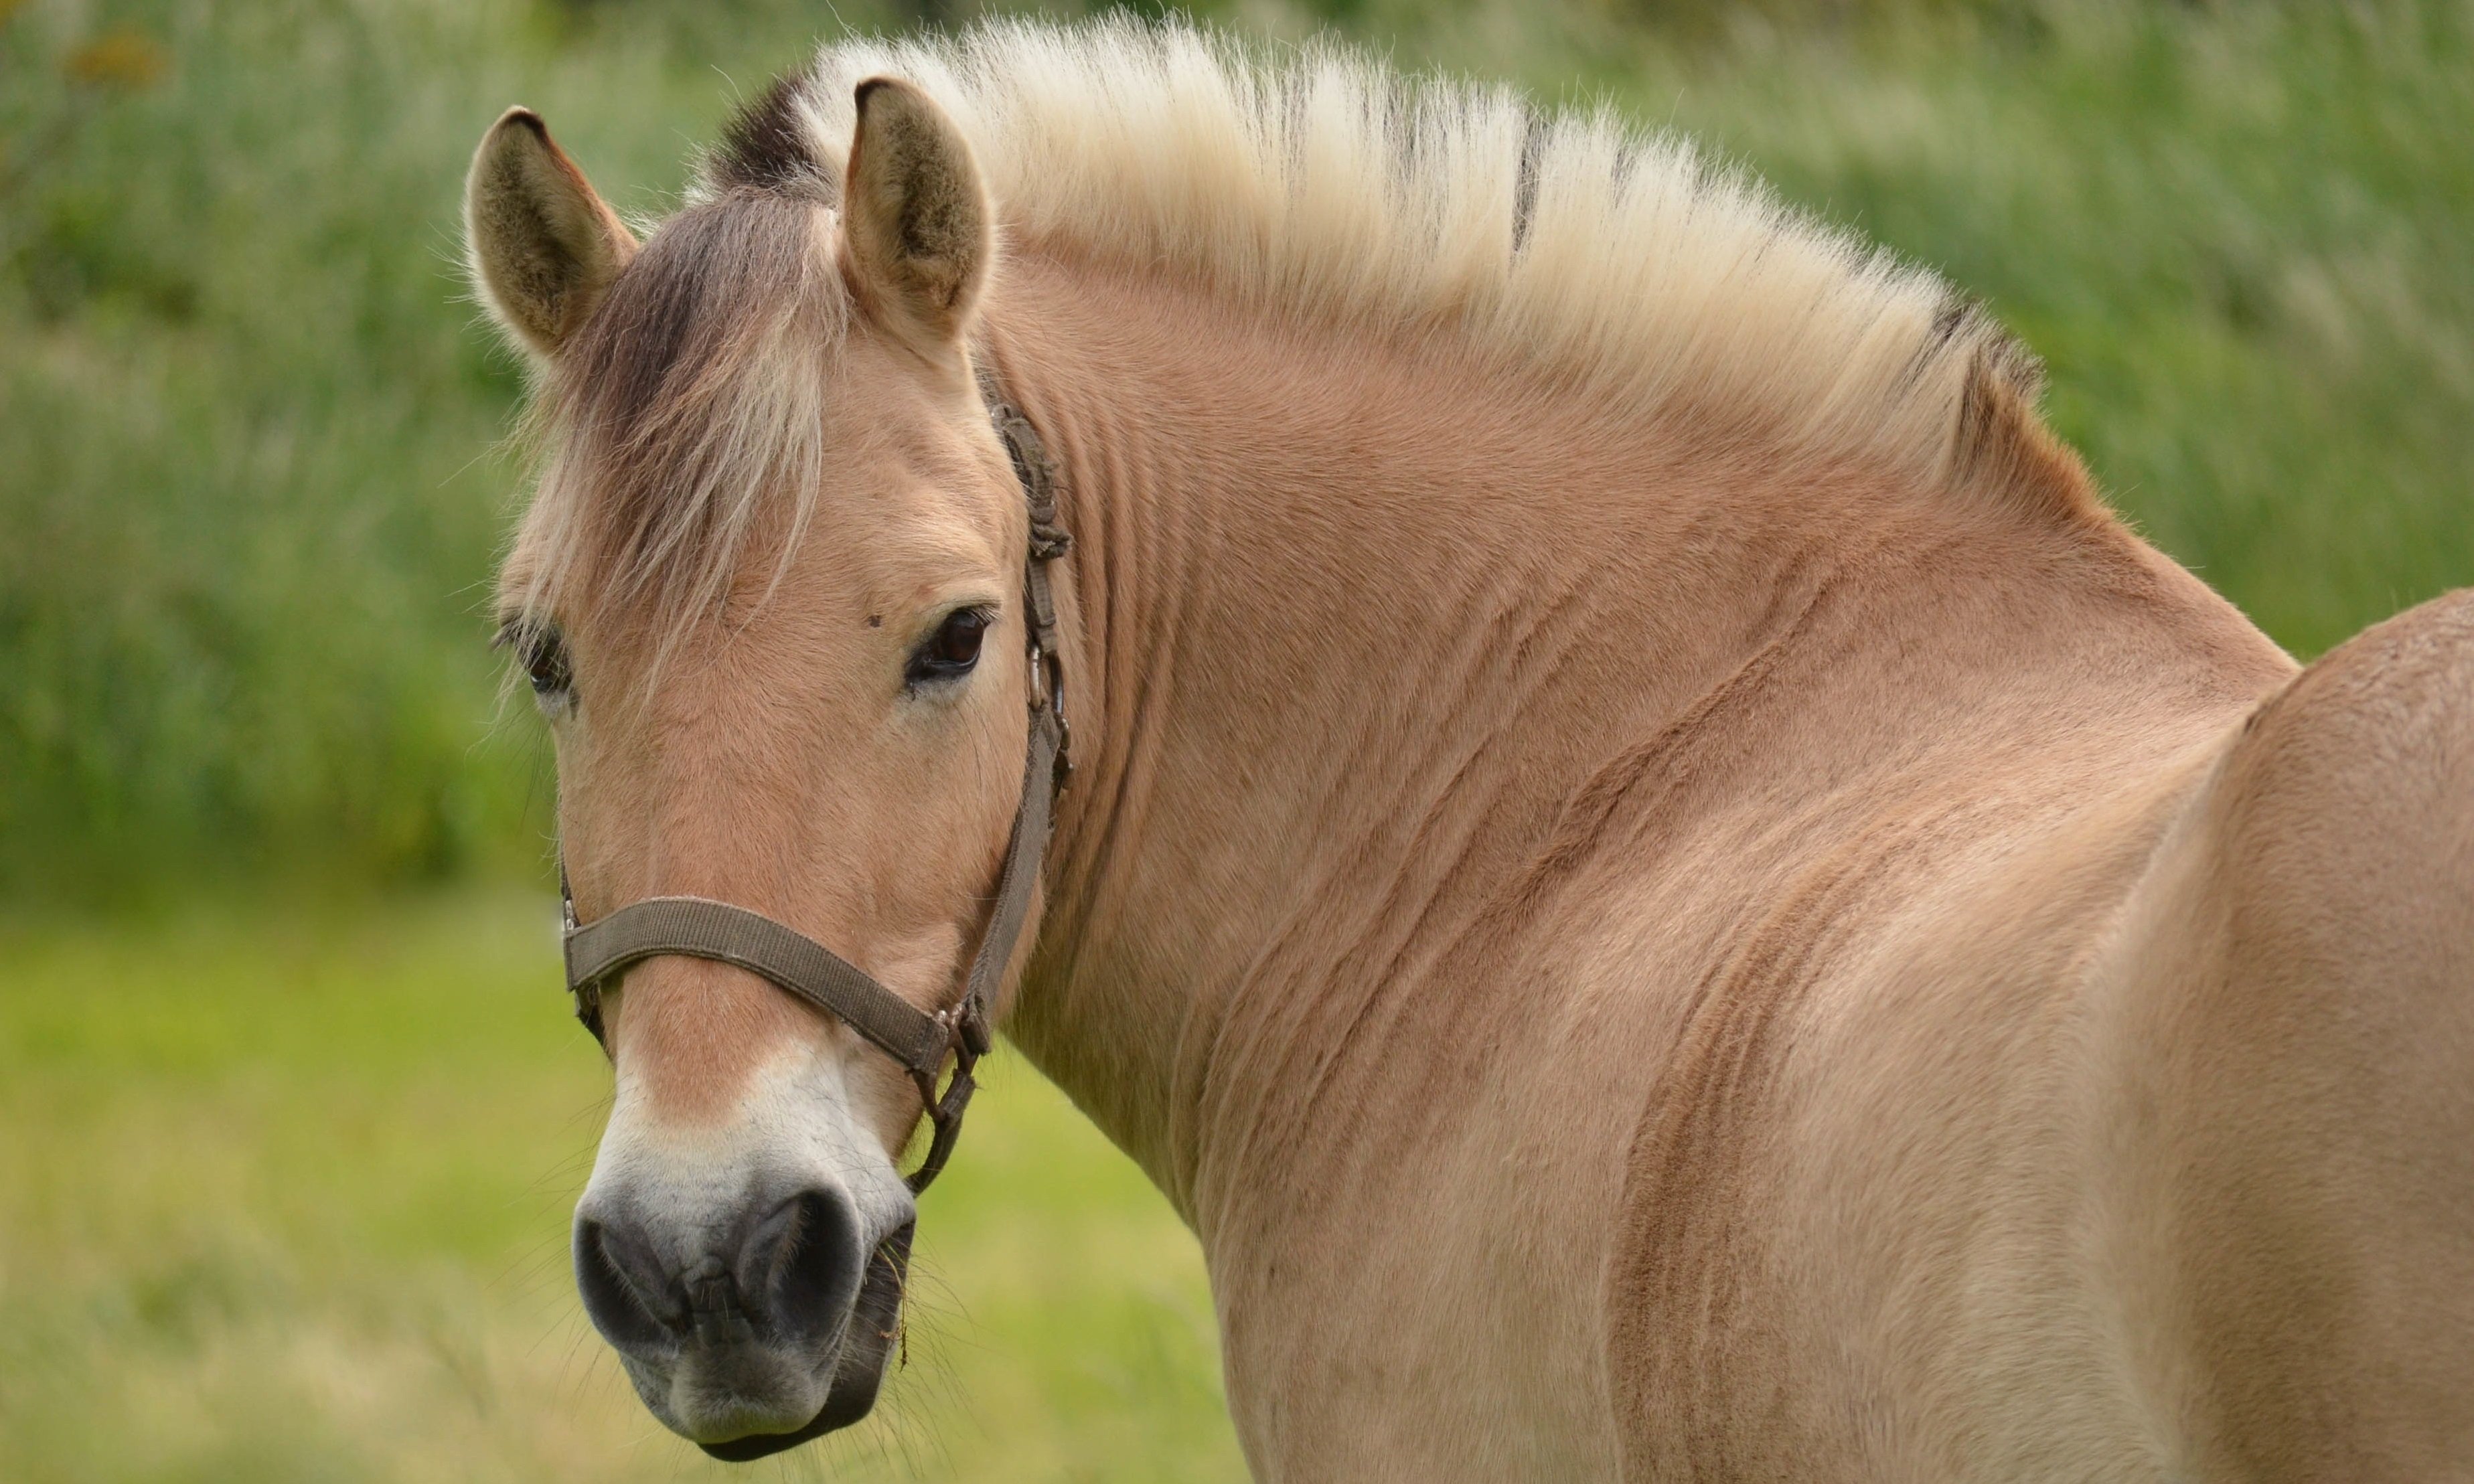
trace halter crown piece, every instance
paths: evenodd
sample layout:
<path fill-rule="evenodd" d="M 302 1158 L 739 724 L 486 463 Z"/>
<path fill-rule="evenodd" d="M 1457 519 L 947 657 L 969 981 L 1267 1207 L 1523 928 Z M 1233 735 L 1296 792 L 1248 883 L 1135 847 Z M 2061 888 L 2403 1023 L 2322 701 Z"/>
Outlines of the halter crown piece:
<path fill-rule="evenodd" d="M 1051 566 L 1072 544 L 1057 516 L 1055 468 L 1030 420 L 983 383 L 991 418 L 1028 499 L 1031 520 L 1024 584 L 1031 675 L 1029 738 L 1022 793 L 992 909 L 958 1004 L 933 1015 L 918 1009 L 834 952 L 787 925 L 744 908 L 694 897 L 643 898 L 587 924 L 579 924 L 562 862 L 561 878 L 566 976 L 578 1018 L 608 1050 L 600 1010 L 603 987 L 644 959 L 674 954 L 727 963 L 750 971 L 838 1018 L 903 1065 L 918 1089 L 934 1134 L 923 1162 L 906 1181 L 914 1193 L 924 1191 L 948 1162 L 975 1086 L 972 1068 L 993 1044 L 988 1009 L 1024 922 L 1051 830 L 1053 805 L 1071 772 Z M 950 1055 L 955 1069 L 940 1092 L 936 1083 Z"/>

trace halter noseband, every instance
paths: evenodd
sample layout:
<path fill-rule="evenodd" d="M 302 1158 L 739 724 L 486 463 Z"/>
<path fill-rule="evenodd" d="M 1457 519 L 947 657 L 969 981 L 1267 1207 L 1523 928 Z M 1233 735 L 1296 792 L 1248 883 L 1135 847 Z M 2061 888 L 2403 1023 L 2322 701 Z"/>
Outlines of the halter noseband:
<path fill-rule="evenodd" d="M 644 898 L 579 925 L 563 864 L 560 872 L 566 977 L 578 1018 L 608 1050 L 600 1011 L 602 987 L 643 959 L 674 954 L 726 963 L 751 971 L 839 1019 L 903 1065 L 917 1087 L 934 1132 L 925 1159 L 906 1183 L 921 1193 L 946 1165 L 974 1089 L 973 1067 L 993 1044 L 988 1009 L 1025 921 L 1051 829 L 1053 804 L 1070 771 L 1051 565 L 1072 543 L 1056 515 L 1054 467 L 1034 428 L 1015 407 L 990 395 L 990 415 L 1029 502 L 1031 528 L 1024 576 L 1031 685 L 1029 740 L 1021 798 L 990 917 L 957 1004 L 934 1015 L 921 1011 L 837 954 L 787 925 L 744 908 L 691 896 Z M 940 1093 L 936 1082 L 950 1054 L 956 1069 Z"/>

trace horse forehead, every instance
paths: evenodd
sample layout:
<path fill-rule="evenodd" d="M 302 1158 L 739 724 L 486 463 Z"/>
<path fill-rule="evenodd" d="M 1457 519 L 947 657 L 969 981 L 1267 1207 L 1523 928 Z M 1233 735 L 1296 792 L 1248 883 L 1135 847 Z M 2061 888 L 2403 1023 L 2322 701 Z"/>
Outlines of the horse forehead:
<path fill-rule="evenodd" d="M 948 406 L 922 388 L 880 388 L 857 390 L 850 400 L 832 407 L 813 515 L 824 523 L 823 551 L 887 577 L 925 571 L 935 581 L 996 562 L 1013 538 L 1020 499 L 1017 484 L 976 396 L 958 407 Z"/>

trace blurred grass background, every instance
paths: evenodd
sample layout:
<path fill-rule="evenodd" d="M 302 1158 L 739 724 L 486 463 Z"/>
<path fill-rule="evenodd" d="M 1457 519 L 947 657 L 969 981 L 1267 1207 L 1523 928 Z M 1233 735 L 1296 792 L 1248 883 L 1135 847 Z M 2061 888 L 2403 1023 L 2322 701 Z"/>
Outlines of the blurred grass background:
<path fill-rule="evenodd" d="M 595 1137 L 605 1077 L 556 993 L 543 872 L 549 778 L 529 713 L 499 719 L 482 599 L 520 469 L 501 450 L 521 373 L 475 321 L 455 273 L 456 198 L 469 148 L 506 103 L 536 106 L 622 210 L 657 214 L 674 202 L 691 146 L 820 35 L 917 21 L 889 0 L 0 0 L 0 1480 L 693 1477 L 700 1465 L 643 1416 L 578 1319 L 562 1259 L 564 1219 Z M 1950 273 L 2047 357 L 2051 418 L 2085 451 L 2118 506 L 2302 656 L 2474 574 L 2464 479 L 2474 442 L 2474 0 L 1203 0 L 1198 12 L 1277 42 L 1336 27 L 1418 66 L 1493 76 L 1693 132 L 1805 206 Z M 887 1422 L 771 1469 L 793 1477 L 1235 1478 L 1199 1268 L 1167 1209 L 1031 1073 L 1015 1065 L 983 1110 L 921 1233 L 932 1301 Z"/>
<path fill-rule="evenodd" d="M 559 1006 L 553 914 L 536 896 L 466 890 L 280 917 L 182 909 L 144 923 L 0 931 L 0 1470 L 9 1484 L 399 1480 L 474 1484 L 746 1477 L 697 1453 L 651 1422 L 576 1306 L 565 1232 L 607 1103 L 607 1071 Z M 754 1470 L 758 1478 L 1092 1480 L 1242 1480 L 1220 1398 L 1210 1305 L 1191 1241 L 1143 1178 L 1015 1057 L 1000 1055 L 970 1130 L 921 1221 L 907 1359 L 865 1427 Z"/>

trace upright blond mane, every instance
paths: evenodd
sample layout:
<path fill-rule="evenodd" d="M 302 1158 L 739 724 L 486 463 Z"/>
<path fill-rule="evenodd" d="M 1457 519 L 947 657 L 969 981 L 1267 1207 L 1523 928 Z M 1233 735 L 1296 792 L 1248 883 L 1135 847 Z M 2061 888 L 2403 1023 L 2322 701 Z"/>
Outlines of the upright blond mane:
<path fill-rule="evenodd" d="M 1001 20 L 952 37 L 837 42 L 740 113 L 704 162 L 688 208 L 655 233 L 550 383 L 543 416 L 553 448 L 510 586 L 518 608 L 546 610 L 567 581 L 590 570 L 603 594 L 644 593 L 680 617 L 710 603 L 770 488 L 788 488 L 804 520 L 824 407 L 817 371 L 838 331 L 839 292 L 824 264 L 861 79 L 896 74 L 928 90 L 972 141 L 1009 244 L 1089 262 L 1187 276 L 1227 296 L 1365 333 L 1450 335 L 1481 374 L 1489 366 L 1546 367 L 1614 409 L 1773 457 L 1863 464 L 1921 484 L 1987 476 L 2047 445 L 2025 408 L 2037 374 L 2031 357 L 1939 278 L 1787 209 L 1755 181 L 1704 161 L 1686 139 L 1633 131 L 1611 112 L 1543 114 L 1514 89 L 1403 77 L 1336 42 L 1267 59 L 1216 33 L 1119 19 L 1069 26 Z"/>
<path fill-rule="evenodd" d="M 924 87 L 956 117 L 977 152 L 1014 242 L 1099 260 L 1184 271 L 1223 292 L 1376 329 L 1449 324 L 1477 351 L 1554 365 L 1641 413 L 1686 405 L 1694 416 L 1752 420 L 1786 449 L 1880 460 L 1927 479 L 1948 472 L 1972 371 L 2031 385 L 2032 362 L 1939 278 L 1788 210 L 1758 183 L 1705 162 L 1686 139 L 1634 131 L 1609 111 L 1544 115 L 1514 89 L 1400 77 L 1365 54 L 1331 42 L 1266 60 L 1225 35 L 1115 19 L 1071 27 L 1006 20 L 949 38 L 838 42 L 754 111 L 706 174 L 709 182 L 764 175 L 738 167 L 795 140 L 827 180 L 839 175 L 853 130 L 853 84 L 875 73 L 899 75 Z"/>

